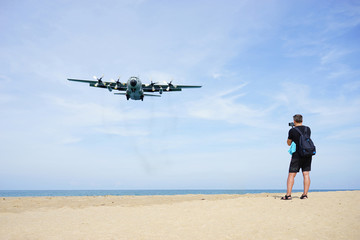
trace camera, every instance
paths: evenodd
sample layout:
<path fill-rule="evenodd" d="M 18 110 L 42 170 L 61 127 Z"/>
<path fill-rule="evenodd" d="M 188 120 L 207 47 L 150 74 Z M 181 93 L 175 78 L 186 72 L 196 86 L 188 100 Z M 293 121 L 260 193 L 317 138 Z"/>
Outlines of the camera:
<path fill-rule="evenodd" d="M 290 122 L 289 125 L 290 127 L 294 127 L 295 126 L 294 122 Z"/>

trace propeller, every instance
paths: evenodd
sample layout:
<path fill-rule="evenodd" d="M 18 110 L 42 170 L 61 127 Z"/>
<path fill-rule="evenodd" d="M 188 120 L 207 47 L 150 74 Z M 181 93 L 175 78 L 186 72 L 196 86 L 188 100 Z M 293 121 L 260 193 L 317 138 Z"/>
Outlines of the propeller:
<path fill-rule="evenodd" d="M 98 81 L 97 85 L 103 85 L 102 78 L 105 76 L 103 75 L 99 78 L 98 78 L 95 76 L 93 76 L 94 79 Z"/>
<path fill-rule="evenodd" d="M 152 90 L 154 93 L 155 89 L 154 85 L 158 83 L 159 82 L 154 82 L 156 83 L 152 82 L 152 81 L 151 79 L 151 83 L 148 85 L 152 87 Z"/>
<path fill-rule="evenodd" d="M 99 78 L 95 76 L 93 76 L 94 79 L 100 82 L 101 82 L 103 77 L 105 76 L 103 75 Z"/>
<path fill-rule="evenodd" d="M 120 80 L 120 76 L 119 76 L 116 82 L 116 84 L 121 84 Z"/>
<path fill-rule="evenodd" d="M 172 79 L 168 84 L 167 82 L 168 86 L 166 90 L 167 91 L 169 91 L 171 87 L 176 88 L 177 86 L 172 84 L 172 80 L 173 81 Z"/>
<path fill-rule="evenodd" d="M 122 83 L 120 81 L 120 75 L 117 80 L 116 82 L 114 79 L 110 79 L 114 82 L 115 82 L 115 89 L 119 89 L 117 88 L 121 87 Z"/>

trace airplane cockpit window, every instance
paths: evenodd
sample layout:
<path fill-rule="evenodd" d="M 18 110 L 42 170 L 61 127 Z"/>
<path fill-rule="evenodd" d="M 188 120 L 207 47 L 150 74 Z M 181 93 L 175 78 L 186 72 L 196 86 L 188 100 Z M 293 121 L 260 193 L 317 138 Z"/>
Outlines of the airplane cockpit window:
<path fill-rule="evenodd" d="M 133 78 L 130 82 L 130 84 L 133 88 L 134 87 L 137 85 L 137 81 L 134 79 Z"/>

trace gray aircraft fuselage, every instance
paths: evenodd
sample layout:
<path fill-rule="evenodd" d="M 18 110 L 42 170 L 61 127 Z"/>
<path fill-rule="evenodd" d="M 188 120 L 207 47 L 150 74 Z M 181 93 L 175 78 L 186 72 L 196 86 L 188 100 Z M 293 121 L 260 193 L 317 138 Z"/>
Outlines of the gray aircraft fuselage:
<path fill-rule="evenodd" d="M 144 94 L 144 92 L 142 88 L 142 84 L 139 78 L 137 77 L 130 77 L 128 81 L 127 82 L 127 86 L 126 95 L 127 99 L 138 100 L 143 100 Z"/>

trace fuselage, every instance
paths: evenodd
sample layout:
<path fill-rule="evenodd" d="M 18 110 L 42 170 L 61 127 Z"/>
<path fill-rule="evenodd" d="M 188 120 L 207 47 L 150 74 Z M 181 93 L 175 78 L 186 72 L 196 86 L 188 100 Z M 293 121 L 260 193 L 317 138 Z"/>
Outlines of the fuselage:
<path fill-rule="evenodd" d="M 131 98 L 133 100 L 143 100 L 144 96 L 144 92 L 142 88 L 142 84 L 139 78 L 137 77 L 130 77 L 128 81 L 127 82 L 127 86 L 126 95 L 127 99 Z"/>

